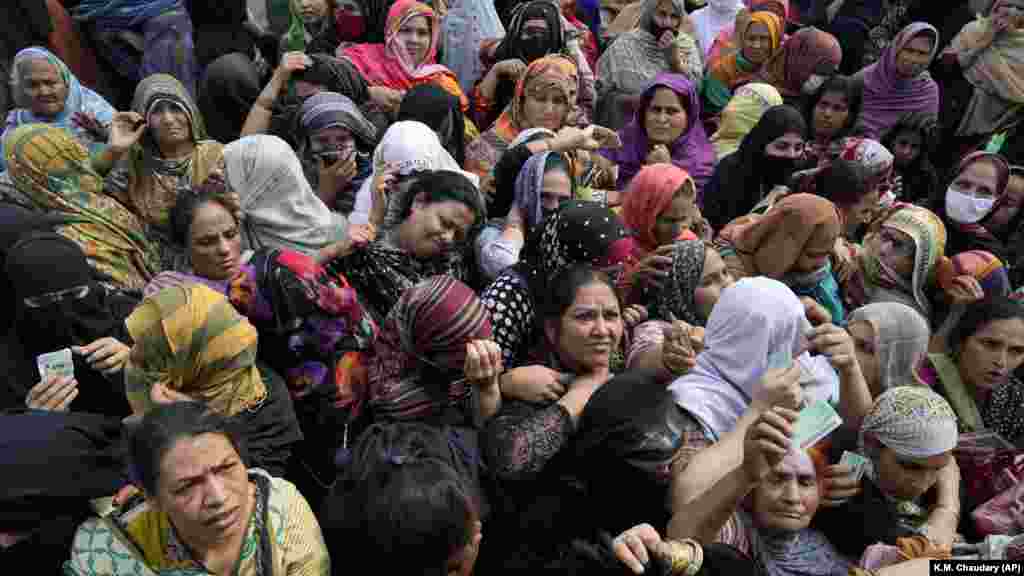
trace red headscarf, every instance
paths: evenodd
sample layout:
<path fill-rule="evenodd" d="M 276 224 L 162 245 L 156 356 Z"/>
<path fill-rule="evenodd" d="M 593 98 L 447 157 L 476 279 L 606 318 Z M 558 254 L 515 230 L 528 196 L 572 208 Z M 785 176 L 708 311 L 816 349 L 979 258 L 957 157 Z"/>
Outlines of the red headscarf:
<path fill-rule="evenodd" d="M 670 206 L 677 191 L 688 182 L 695 193 L 696 187 L 694 181 L 686 171 L 672 164 L 654 164 L 642 168 L 633 179 L 623 202 L 622 215 L 623 221 L 637 239 L 642 249 L 649 252 L 658 248 L 658 243 L 654 232 L 658 216 Z"/>

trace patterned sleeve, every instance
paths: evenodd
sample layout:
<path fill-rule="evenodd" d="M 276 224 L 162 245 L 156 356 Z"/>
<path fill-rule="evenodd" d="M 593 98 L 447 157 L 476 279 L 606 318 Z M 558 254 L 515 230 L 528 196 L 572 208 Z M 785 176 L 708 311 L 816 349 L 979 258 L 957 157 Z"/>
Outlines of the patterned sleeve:
<path fill-rule="evenodd" d="M 567 445 L 573 432 L 573 425 L 568 412 L 561 404 L 553 403 L 543 408 L 521 401 L 506 401 L 500 413 L 489 422 L 486 432 L 485 451 L 488 464 L 495 475 L 503 480 L 524 480 L 542 471 L 545 465 Z"/>
<path fill-rule="evenodd" d="M 517 273 L 513 271 L 505 271 L 482 294 L 481 299 L 490 313 L 494 340 L 502 350 L 504 367 L 509 368 L 516 366 L 522 355 L 536 321 L 536 312 L 533 300 Z"/>
<path fill-rule="evenodd" d="M 275 547 L 280 550 L 282 562 L 287 576 L 330 576 L 330 561 L 321 529 L 309 505 L 293 484 L 278 478 L 273 478 L 274 491 L 281 491 L 279 510 L 271 502 L 271 515 L 279 515 L 279 525 L 276 537 Z"/>
<path fill-rule="evenodd" d="M 751 528 L 750 524 L 741 513 L 737 512 L 732 514 L 720 531 L 715 542 L 726 544 L 732 546 L 749 557 L 751 556 Z"/>

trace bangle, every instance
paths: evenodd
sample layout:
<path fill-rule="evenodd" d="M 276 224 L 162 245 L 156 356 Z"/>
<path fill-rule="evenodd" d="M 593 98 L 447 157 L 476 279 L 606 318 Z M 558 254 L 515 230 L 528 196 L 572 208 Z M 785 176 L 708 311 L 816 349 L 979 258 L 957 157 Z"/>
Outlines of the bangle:
<path fill-rule="evenodd" d="M 673 576 L 694 576 L 700 571 L 703 561 L 703 550 L 700 544 L 692 539 L 687 539 L 683 540 L 667 540 L 666 543 L 670 549 L 668 561 L 670 566 L 670 574 Z"/>

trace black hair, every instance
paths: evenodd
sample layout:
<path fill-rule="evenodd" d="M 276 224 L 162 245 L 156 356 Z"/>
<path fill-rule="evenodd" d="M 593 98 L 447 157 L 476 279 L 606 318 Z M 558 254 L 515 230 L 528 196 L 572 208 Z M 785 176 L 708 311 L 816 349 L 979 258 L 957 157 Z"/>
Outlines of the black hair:
<path fill-rule="evenodd" d="M 831 139 L 836 140 L 850 135 L 857 123 L 861 112 L 862 104 L 862 86 L 851 77 L 842 75 L 834 75 L 827 78 L 817 91 L 806 100 L 804 113 L 808 127 L 813 137 L 814 127 L 814 111 L 821 98 L 828 93 L 841 93 L 846 99 L 849 114 L 844 125 Z"/>
<path fill-rule="evenodd" d="M 194 221 L 195 212 L 203 205 L 213 202 L 223 207 L 230 213 L 234 212 L 224 200 L 227 190 L 227 183 L 220 174 L 213 174 L 201 185 L 193 191 L 186 191 L 179 194 L 175 203 L 170 212 L 169 217 L 173 241 L 181 246 L 189 246 L 191 227 Z"/>
<path fill-rule="evenodd" d="M 950 350 L 957 354 L 967 339 L 992 322 L 1001 320 L 1016 319 L 1024 319 L 1024 305 L 1017 301 L 1005 296 L 991 296 L 979 301 L 973 302 L 967 306 L 960 320 L 949 334 L 948 345 Z"/>
<path fill-rule="evenodd" d="M 821 170 L 815 177 L 815 189 L 818 194 L 831 201 L 838 206 L 852 206 L 861 200 L 869 190 L 869 178 L 866 168 L 858 162 L 841 159 L 837 159 Z"/>
<path fill-rule="evenodd" d="M 353 449 L 351 463 L 327 498 L 322 523 L 331 556 L 341 558 L 355 548 L 375 559 L 375 567 L 383 573 L 446 576 L 448 561 L 469 543 L 474 522 L 479 519 L 475 490 L 470 481 L 466 463 L 448 435 L 457 433 L 439 426 L 410 422 L 371 425 L 360 437 Z"/>
<path fill-rule="evenodd" d="M 921 150 L 915 163 L 923 169 L 933 169 L 930 158 L 938 146 L 941 134 L 937 117 L 933 113 L 919 112 L 912 112 L 904 115 L 889 129 L 883 134 L 880 140 L 881 144 L 891 151 L 898 135 L 904 132 L 913 132 L 919 134 L 921 141 Z"/>
<path fill-rule="evenodd" d="M 417 196 L 422 193 L 427 204 L 449 201 L 459 202 L 467 206 L 473 211 L 475 219 L 472 228 L 482 226 L 487 216 L 487 210 L 482 196 L 477 187 L 462 173 L 447 170 L 421 171 L 410 185 L 409 192 L 405 195 L 404 202 L 400 209 L 401 221 L 409 216 Z"/>
<path fill-rule="evenodd" d="M 180 402 L 171 404 L 157 406 L 147 413 L 128 438 L 132 480 L 140 485 L 148 495 L 156 495 L 160 476 L 161 460 L 178 440 L 208 434 L 219 434 L 224 436 L 232 445 L 243 462 L 247 461 L 244 445 L 234 426 L 228 418 L 199 403 L 193 402 Z"/>
<path fill-rule="evenodd" d="M 543 299 L 543 318 L 548 319 L 560 318 L 574 302 L 579 289 L 592 283 L 600 283 L 609 287 L 619 301 L 619 296 L 611 279 L 607 274 L 588 264 L 576 264 L 566 268 L 558 273 L 548 285 L 549 290 L 547 297 Z"/>

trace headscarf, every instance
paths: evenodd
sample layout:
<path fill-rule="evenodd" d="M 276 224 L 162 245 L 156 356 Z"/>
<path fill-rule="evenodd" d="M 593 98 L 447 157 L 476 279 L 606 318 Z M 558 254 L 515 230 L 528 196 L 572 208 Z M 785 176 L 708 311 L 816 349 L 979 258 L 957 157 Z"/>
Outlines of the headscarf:
<path fill-rule="evenodd" d="M 82 250 L 93 268 L 110 278 L 113 283 L 123 288 L 141 289 L 160 269 L 159 258 L 147 239 L 144 227 L 135 215 L 115 200 L 103 193 L 103 178 L 92 169 L 87 151 L 65 130 L 45 124 L 27 124 L 18 127 L 4 138 L 4 153 L 11 176 L 19 190 L 44 210 L 61 212 L 69 216 L 69 223 L 57 229 L 59 233 L 76 243 Z"/>
<path fill-rule="evenodd" d="M 937 283 L 944 291 L 952 288 L 954 279 L 961 276 L 969 276 L 977 280 L 981 286 L 986 297 L 1003 296 L 1008 296 L 1012 288 L 1005 265 L 1000 259 L 991 253 L 979 250 L 974 250 L 958 254 L 950 258 L 943 258 L 937 268 Z"/>
<path fill-rule="evenodd" d="M 739 147 L 742 140 L 757 124 L 764 113 L 769 108 L 783 104 L 783 99 L 776 89 L 772 85 L 761 83 L 754 83 L 741 86 L 737 89 L 722 112 L 718 130 L 712 135 L 710 139 L 719 160 L 736 151 Z"/>
<path fill-rule="evenodd" d="M 939 34 L 936 28 L 924 22 L 916 22 L 906 26 L 896 37 L 879 60 L 856 75 L 863 80 L 863 100 L 860 121 L 865 130 L 863 135 L 877 140 L 906 114 L 912 112 L 924 112 L 938 115 L 939 108 L 939 88 L 926 69 L 913 78 L 905 78 L 899 75 L 896 69 L 896 62 L 899 52 L 916 37 L 926 35 L 931 36 L 933 43 L 929 64 L 939 49 Z"/>
<path fill-rule="evenodd" d="M 560 156 L 563 160 L 565 172 L 570 170 L 570 160 L 560 153 L 547 151 L 539 154 L 532 155 L 522 167 L 516 179 L 514 190 L 514 205 L 519 208 L 525 223 L 527 233 L 536 228 L 544 218 L 544 213 L 541 195 L 543 191 L 543 179 L 547 172 L 547 161 L 553 155 Z M 575 181 L 570 175 L 570 181 L 575 188 Z"/>
<path fill-rule="evenodd" d="M 322 91 L 306 99 L 300 109 L 298 117 L 300 127 L 307 136 L 324 129 L 339 127 L 346 129 L 360 142 L 366 146 L 372 146 L 376 144 L 377 136 L 377 128 L 367 120 L 356 104 L 347 96 L 334 92 Z"/>
<path fill-rule="evenodd" d="M 733 24 L 737 14 L 743 7 L 742 0 L 710 0 L 705 7 L 698 10 L 689 15 L 694 27 L 695 37 L 706 56 L 710 53 L 713 42 L 720 31 Z"/>
<path fill-rule="evenodd" d="M 7 115 L 4 130 L 4 136 L 22 124 L 37 123 L 45 123 L 68 130 L 84 145 L 89 146 L 106 144 L 106 134 L 97 134 L 87 129 L 75 119 L 75 115 L 82 114 L 98 122 L 104 129 L 109 129 L 115 110 L 104 98 L 92 90 L 82 85 L 66 64 L 51 52 L 41 47 L 30 47 L 17 52 L 11 64 L 11 93 L 16 104 L 26 105 L 24 92 L 25 79 L 20 75 L 22 63 L 32 60 L 45 60 L 55 67 L 65 84 L 67 92 L 62 111 L 54 118 L 37 117 L 27 106 L 21 106 L 11 109 Z M 5 168 L 2 160 L 0 160 L 0 170 Z"/>
<path fill-rule="evenodd" d="M 839 393 L 837 374 L 823 356 L 810 356 L 806 349 L 805 331 L 811 326 L 806 319 L 804 307 L 794 293 L 782 283 L 765 277 L 743 279 L 723 291 L 708 320 L 705 335 L 705 349 L 697 357 L 696 366 L 669 386 L 677 404 L 696 418 L 710 437 L 716 440 L 733 428 L 752 400 L 754 388 L 769 366 L 769 357 L 779 353 L 792 358 L 800 364 L 806 404 L 821 400 L 835 401 Z"/>
<path fill-rule="evenodd" d="M 700 286 L 706 257 L 706 246 L 702 240 L 683 240 L 675 243 L 672 255 L 672 267 L 661 289 L 655 296 L 651 308 L 652 318 L 668 321 L 670 314 L 692 326 L 703 326 L 707 321 L 699 317 L 694 299 L 696 289 Z"/>
<path fill-rule="evenodd" d="M 802 29 L 786 40 L 781 49 L 766 61 L 758 75 L 762 80 L 775 86 L 784 97 L 797 97 L 801 95 L 804 82 L 813 74 L 829 75 L 835 73 L 842 59 L 842 50 L 836 38 L 828 33 L 813 27 L 808 27 Z"/>
<path fill-rule="evenodd" d="M 507 33 L 495 49 L 494 60 L 498 62 L 509 59 L 517 59 L 529 64 L 539 56 L 549 54 L 562 53 L 566 48 L 565 34 L 562 18 L 558 5 L 548 0 L 533 0 L 518 4 L 511 11 Z M 534 20 L 543 20 L 547 25 L 546 54 L 536 55 L 528 53 L 522 45 L 522 34 L 527 22 Z"/>
<path fill-rule="evenodd" d="M 857 164 L 865 171 L 865 190 L 871 190 L 884 185 L 884 192 L 880 189 L 879 206 L 891 205 L 895 198 L 891 194 L 891 185 L 895 158 L 887 148 L 876 140 L 859 137 L 847 137 L 831 143 L 826 154 L 820 158 L 817 167 L 794 174 L 795 188 L 803 192 L 829 195 L 829 191 L 817 191 L 818 177 L 836 160 L 844 160 Z"/>
<path fill-rule="evenodd" d="M 1010 165 L 1001 154 L 984 151 L 975 151 L 962 158 L 953 174 L 952 182 L 971 165 L 980 161 L 987 161 L 996 168 L 997 176 L 996 187 L 994 193 L 996 201 L 989 212 L 980 222 L 972 224 L 965 224 L 951 220 L 945 210 L 945 199 L 948 189 L 939 191 L 941 195 L 934 204 L 938 207 L 939 213 L 943 215 L 944 221 L 963 236 L 974 237 L 983 241 L 994 240 L 995 236 L 986 227 L 986 220 L 1000 208 L 1004 199 L 1010 176 Z M 962 246 L 962 243 L 954 243 L 953 246 Z"/>
<path fill-rule="evenodd" d="M 578 76 L 577 66 L 570 58 L 557 54 L 552 54 L 533 61 L 517 82 L 513 99 L 509 106 L 502 112 L 492 128 L 482 136 L 494 145 L 500 155 L 524 128 L 522 124 L 527 88 L 539 85 L 545 87 L 555 87 L 562 91 L 569 109 L 567 118 L 572 118 L 577 104 Z M 488 138 L 491 133 L 497 138 Z"/>
<path fill-rule="evenodd" d="M 931 318 L 931 305 L 925 289 L 933 281 L 937 265 L 944 252 L 946 244 L 946 230 L 938 216 L 924 208 L 909 204 L 897 204 L 881 225 L 905 233 L 913 239 L 915 245 L 914 266 L 911 282 L 898 278 L 883 268 L 876 255 L 867 250 L 861 252 L 859 272 L 846 285 L 846 295 L 855 307 L 875 302 L 896 300 L 915 307 L 923 316 Z M 907 294 L 909 298 L 901 297 L 900 293 Z"/>
<path fill-rule="evenodd" d="M 436 63 L 441 28 L 440 19 L 430 7 L 414 0 L 399 0 L 392 5 L 388 12 L 384 44 L 360 44 L 338 48 L 338 57 L 346 59 L 352 63 L 371 86 L 384 86 L 401 91 L 406 91 L 417 85 L 425 83 L 436 83 L 450 93 L 458 97 L 463 110 L 468 109 L 468 103 L 454 74 L 448 68 Z M 398 36 L 400 29 L 410 20 L 417 17 L 425 17 L 431 26 L 431 41 L 424 60 L 420 63 L 412 62 Z"/>
<path fill-rule="evenodd" d="M 643 0 L 638 24 L 634 29 L 619 35 L 602 54 L 597 63 L 597 78 L 601 81 L 600 95 L 612 90 L 637 95 L 659 74 L 671 69 L 664 50 L 659 47 L 659 39 L 653 35 L 654 18 L 659 0 Z M 676 50 L 689 56 L 684 63 L 684 72 L 694 80 L 698 80 L 703 70 L 701 52 L 692 35 L 692 25 L 686 12 L 684 0 L 672 0 L 672 5 L 679 15 L 680 21 L 674 44 Z"/>
<path fill-rule="evenodd" d="M 716 101 L 725 101 L 728 97 L 727 92 L 741 84 L 753 78 L 757 73 L 759 66 L 748 60 L 743 54 L 746 44 L 746 36 L 751 26 L 755 24 L 762 24 L 768 28 L 771 39 L 771 54 L 776 54 L 782 45 L 784 30 L 784 23 L 776 14 L 766 11 L 760 11 L 749 13 L 744 11 L 739 13 L 735 20 L 739 23 L 737 28 L 740 32 L 736 49 L 722 54 L 708 63 L 708 78 L 721 84 L 722 94 L 716 94 L 717 90 L 712 90 L 710 96 L 717 96 Z"/>
<path fill-rule="evenodd" d="M 653 234 L 659 216 L 670 207 L 677 192 L 688 183 L 696 191 L 694 181 L 686 171 L 673 164 L 655 164 L 643 167 L 632 181 L 624 200 L 621 214 L 624 222 L 632 234 L 638 241 L 639 247 L 648 252 L 657 249 L 660 244 Z"/>
<path fill-rule="evenodd" d="M 135 343 L 129 363 L 125 370 L 126 392 L 135 413 L 148 411 L 152 406 L 150 392 L 153 386 L 160 385 L 194 398 L 220 413 L 230 416 L 259 407 L 267 398 L 267 390 L 256 366 L 257 333 L 255 328 L 237 312 L 225 296 L 203 285 L 194 284 L 186 287 L 170 287 L 145 300 L 126 320 L 127 328 Z"/>
<path fill-rule="evenodd" d="M 650 150 L 650 144 L 645 128 L 646 114 L 657 88 L 668 88 L 677 95 L 687 116 L 687 127 L 677 140 L 669 146 L 673 164 L 688 172 L 694 181 L 699 199 L 704 185 L 710 178 L 714 170 L 715 155 L 704 129 L 701 119 L 700 97 L 695 84 L 682 75 L 670 73 L 660 73 L 642 94 L 643 103 L 637 110 L 631 123 L 619 131 L 623 147 L 613 150 L 604 150 L 603 154 L 618 165 L 618 188 L 623 189 L 640 170 Z"/>
<path fill-rule="evenodd" d="M 906 385 L 891 388 L 879 396 L 862 422 L 858 436 L 858 450 L 874 464 L 866 469 L 868 477 L 877 482 L 877 465 L 881 448 L 886 446 L 902 458 L 927 458 L 951 451 L 956 447 L 958 440 L 957 418 L 949 403 L 937 393 L 924 386 Z"/>
<path fill-rule="evenodd" d="M 896 302 L 880 302 L 866 305 L 855 310 L 850 315 L 848 323 L 865 322 L 871 326 L 875 337 L 875 349 L 879 362 L 879 384 L 882 391 L 899 386 L 906 386 L 915 384 L 914 368 L 919 360 L 927 354 L 931 334 L 928 322 L 919 312 L 907 305 Z"/>
<path fill-rule="evenodd" d="M 329 210 L 311 188 L 304 175 L 300 161 L 287 143 L 273 135 L 254 135 L 245 137 L 230 144 L 224 149 L 225 179 L 230 190 L 239 195 L 242 218 L 244 247 L 252 249 L 262 247 L 285 248 L 313 255 L 322 248 L 345 237 L 346 225 L 344 217 Z"/>
<path fill-rule="evenodd" d="M 467 343 L 492 337 L 489 313 L 472 289 L 450 276 L 433 276 L 406 290 L 389 312 L 375 343 L 376 355 L 370 367 L 370 403 L 375 419 L 397 419 L 422 418 L 425 412 L 439 412 L 451 405 L 465 402 L 472 393 L 473 384 L 462 379 Z"/>
<path fill-rule="evenodd" d="M 371 185 L 377 174 L 389 168 L 394 169 L 398 175 L 405 176 L 417 171 L 438 170 L 460 171 L 459 165 L 442 145 L 437 133 L 427 125 L 417 121 L 400 121 L 392 124 L 384 134 L 374 151 L 372 159 L 372 175 L 365 180 L 357 193 L 354 212 L 349 216 L 352 224 L 364 224 L 368 221 L 373 201 Z M 394 199 L 389 199 L 389 214 L 391 206 L 397 205 Z M 385 223 L 391 219 L 386 216 Z"/>
<path fill-rule="evenodd" d="M 477 78 L 482 78 L 486 70 L 479 57 L 481 44 L 487 39 L 507 37 L 506 30 L 492 0 L 464 0 L 451 5 L 447 14 L 442 21 L 441 47 L 442 63 L 451 70 L 459 80 L 463 92 L 470 93 Z"/>
<path fill-rule="evenodd" d="M 423 84 L 415 87 L 407 92 L 401 103 L 398 115 L 398 121 L 416 121 L 428 125 L 441 137 L 446 136 L 442 133 L 446 120 L 448 123 L 449 137 L 441 143 L 461 167 L 465 161 L 465 120 L 458 99 L 434 84 Z"/>
<path fill-rule="evenodd" d="M 730 24 L 719 33 L 712 44 L 711 52 L 708 56 L 708 61 L 720 58 L 722 54 L 737 50 L 741 43 L 736 41 L 736 29 L 745 29 L 745 26 L 738 26 L 741 22 L 740 17 L 745 13 L 770 12 L 776 15 L 782 24 L 783 31 L 789 19 L 789 0 L 756 0 L 752 1 L 744 0 L 746 11 L 742 11 L 737 15 L 736 24 Z M 781 41 L 785 41 L 785 35 Z"/>
<path fill-rule="evenodd" d="M 169 102 L 187 115 L 190 125 L 191 137 L 196 146 L 192 154 L 182 160 L 163 159 L 150 129 L 145 130 L 140 141 L 131 150 L 127 159 L 129 168 L 126 196 L 127 204 L 147 222 L 162 228 L 169 228 L 169 213 L 181 191 L 179 187 L 179 179 L 184 177 L 192 187 L 201 185 L 221 164 L 223 147 L 220 143 L 206 139 L 206 131 L 198 108 L 183 85 L 172 76 L 165 74 L 155 74 L 144 79 L 136 88 L 131 109 L 148 120 L 156 105 Z"/>

